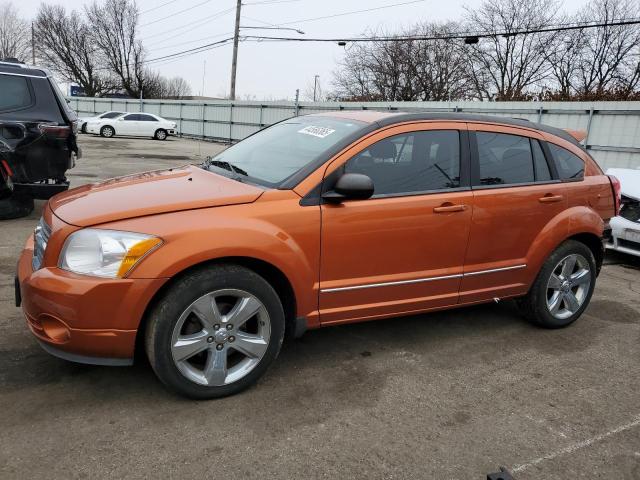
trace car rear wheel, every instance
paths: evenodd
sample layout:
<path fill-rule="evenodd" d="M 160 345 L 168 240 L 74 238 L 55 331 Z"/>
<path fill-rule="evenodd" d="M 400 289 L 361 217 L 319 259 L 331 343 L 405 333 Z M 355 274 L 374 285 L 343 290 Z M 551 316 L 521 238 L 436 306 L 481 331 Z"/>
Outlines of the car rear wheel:
<path fill-rule="evenodd" d="M 13 192 L 8 198 L 3 198 L 0 202 L 0 220 L 4 220 L 20 218 L 27 216 L 34 210 L 34 202 L 33 198 L 27 195 Z"/>
<path fill-rule="evenodd" d="M 596 262 L 592 251 L 581 242 L 570 240 L 560 245 L 547 259 L 527 296 L 521 299 L 519 303 L 526 317 L 536 324 L 546 328 L 559 328 L 567 326 L 579 318 L 588 305 L 595 287 L 596 277 Z"/>
<path fill-rule="evenodd" d="M 159 129 L 155 132 L 154 137 L 157 140 L 164 140 L 166 139 L 168 135 L 166 130 L 160 129 Z"/>
<path fill-rule="evenodd" d="M 113 137 L 115 134 L 115 130 L 110 126 L 103 126 L 100 131 L 100 134 L 102 137 L 109 138 Z"/>
<path fill-rule="evenodd" d="M 256 382 L 278 355 L 284 337 L 285 323 L 283 309 L 278 296 L 268 282 L 251 270 L 235 265 L 222 265 L 211 268 L 202 268 L 183 277 L 174 284 L 151 312 L 146 331 L 145 345 L 148 357 L 155 372 L 162 382 L 173 391 L 192 398 L 205 399 L 226 396 L 239 392 Z"/>

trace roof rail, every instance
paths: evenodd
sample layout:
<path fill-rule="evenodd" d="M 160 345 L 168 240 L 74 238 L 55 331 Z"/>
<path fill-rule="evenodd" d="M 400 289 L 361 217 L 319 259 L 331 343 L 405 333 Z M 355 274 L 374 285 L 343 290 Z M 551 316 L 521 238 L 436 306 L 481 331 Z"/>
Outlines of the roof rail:
<path fill-rule="evenodd" d="M 14 58 L 3 58 L 5 59 L 0 59 L 0 65 L 7 67 L 22 68 L 27 68 L 27 66 L 22 62 Z"/>

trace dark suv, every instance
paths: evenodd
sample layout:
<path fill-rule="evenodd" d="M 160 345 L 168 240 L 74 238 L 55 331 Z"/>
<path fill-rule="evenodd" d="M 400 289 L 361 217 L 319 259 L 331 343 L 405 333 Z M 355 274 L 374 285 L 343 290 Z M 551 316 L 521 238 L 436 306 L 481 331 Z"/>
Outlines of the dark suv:
<path fill-rule="evenodd" d="M 47 199 L 60 192 L 68 189 L 69 184 L 65 175 L 66 171 L 74 166 L 74 157 L 80 154 L 76 141 L 77 115 L 70 107 L 51 76 L 45 69 L 27 66 L 16 61 L 0 61 L 0 219 L 15 218 L 29 214 L 33 209 L 33 199 Z"/>

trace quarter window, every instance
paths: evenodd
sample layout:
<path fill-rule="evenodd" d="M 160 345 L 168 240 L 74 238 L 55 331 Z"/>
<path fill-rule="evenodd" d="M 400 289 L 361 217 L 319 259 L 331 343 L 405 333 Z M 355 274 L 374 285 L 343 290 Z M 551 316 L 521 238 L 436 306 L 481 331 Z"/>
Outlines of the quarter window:
<path fill-rule="evenodd" d="M 348 161 L 345 167 L 345 173 L 361 173 L 370 177 L 374 184 L 374 195 L 384 195 L 422 192 L 460 187 L 460 159 L 459 132 L 455 130 L 418 131 L 389 137 L 373 144 Z"/>
<path fill-rule="evenodd" d="M 32 103 L 32 98 L 27 78 L 18 76 L 8 75 L 0 75 L 0 111 L 7 111 L 16 110 L 30 106 Z"/>
<path fill-rule="evenodd" d="M 551 143 L 548 143 L 549 148 L 553 156 L 560 178 L 566 180 L 582 179 L 584 176 L 584 170 L 585 166 L 583 160 L 566 149 Z"/>

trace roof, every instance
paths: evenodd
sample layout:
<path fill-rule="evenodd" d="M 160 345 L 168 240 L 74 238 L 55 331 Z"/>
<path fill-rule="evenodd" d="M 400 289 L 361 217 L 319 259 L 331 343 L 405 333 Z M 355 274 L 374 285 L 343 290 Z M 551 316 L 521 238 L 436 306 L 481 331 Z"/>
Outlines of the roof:
<path fill-rule="evenodd" d="M 14 75 L 35 77 L 46 78 L 48 75 L 47 71 L 43 69 L 26 65 L 21 63 L 10 62 L 0 61 L 0 74 L 7 74 Z"/>
<path fill-rule="evenodd" d="M 414 113 L 395 111 L 353 110 L 340 110 L 342 111 L 329 112 L 311 115 L 328 116 L 347 119 L 369 123 L 375 123 L 382 127 L 400 123 L 416 121 L 454 121 L 488 123 L 520 127 L 538 130 L 560 137 L 582 148 L 582 146 L 575 137 L 565 130 L 539 123 L 533 122 L 523 119 L 512 118 L 497 116 L 447 112 L 443 113 L 424 112 Z"/>

